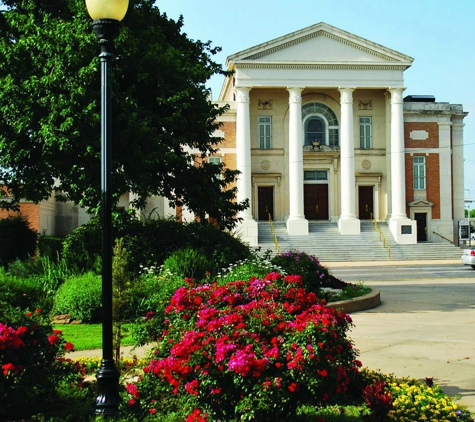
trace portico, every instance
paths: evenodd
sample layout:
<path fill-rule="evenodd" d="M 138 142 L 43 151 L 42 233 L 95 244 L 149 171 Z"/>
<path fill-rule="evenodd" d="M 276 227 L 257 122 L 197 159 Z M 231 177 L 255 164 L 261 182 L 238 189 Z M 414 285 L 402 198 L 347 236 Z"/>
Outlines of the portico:
<path fill-rule="evenodd" d="M 257 246 L 257 221 L 271 218 L 276 221 L 285 221 L 289 235 L 308 235 L 310 220 L 325 220 L 338 223 L 340 234 L 359 235 L 361 219 L 374 218 L 388 222 L 395 240 L 399 243 L 416 243 L 416 222 L 408 218 L 406 191 L 407 178 L 404 123 L 404 71 L 413 64 L 412 58 L 324 23 L 320 23 L 229 56 L 226 66 L 235 73 L 224 82 L 219 101 L 230 105 L 229 116 L 235 116 L 235 140 L 236 168 L 241 172 L 237 184 L 239 201 L 249 199 L 250 207 L 240 214 L 242 221 L 239 227 L 240 237 Z M 227 141 L 232 138 L 232 129 L 227 130 L 223 128 Z"/>

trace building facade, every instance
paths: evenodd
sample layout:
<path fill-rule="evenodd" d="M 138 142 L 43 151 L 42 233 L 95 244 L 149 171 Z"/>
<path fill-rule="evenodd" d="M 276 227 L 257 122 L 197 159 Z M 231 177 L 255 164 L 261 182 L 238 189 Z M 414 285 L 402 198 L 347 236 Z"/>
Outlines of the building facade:
<path fill-rule="evenodd" d="M 226 67 L 234 73 L 225 80 L 218 101 L 230 105 L 229 112 L 221 117 L 222 127 L 215 135 L 225 138 L 219 153 L 213 158 L 241 171 L 238 181 L 238 200 L 249 199 L 252 206 L 241 214 L 240 235 L 252 245 L 258 245 L 257 222 L 263 220 L 285 221 L 289 235 L 307 235 L 309 220 L 324 220 L 337 222 L 341 233 L 359 235 L 361 220 L 387 221 L 396 242 L 406 244 L 424 241 L 437 242 L 447 239 L 456 241 L 458 221 L 464 218 L 463 153 L 463 119 L 467 114 L 460 105 L 436 102 L 433 96 L 411 96 L 405 94 L 404 71 L 412 65 L 412 58 L 324 23 L 323 22 L 229 56 Z"/>

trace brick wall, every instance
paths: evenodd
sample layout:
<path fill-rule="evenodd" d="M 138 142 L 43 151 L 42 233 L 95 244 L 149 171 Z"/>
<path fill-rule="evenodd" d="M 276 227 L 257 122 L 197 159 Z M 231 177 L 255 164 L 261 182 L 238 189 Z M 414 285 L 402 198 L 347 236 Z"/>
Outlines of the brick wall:
<path fill-rule="evenodd" d="M 40 233 L 39 220 L 39 205 L 32 203 L 21 203 L 19 212 L 0 210 L 0 218 L 5 218 L 9 216 L 15 216 L 20 214 L 28 219 L 29 224 L 30 222 L 30 227 L 38 233 Z"/>
<path fill-rule="evenodd" d="M 221 144 L 219 144 L 220 149 L 221 148 L 235 148 L 236 146 L 236 122 L 232 121 L 224 121 L 226 122 L 222 122 L 222 126 L 219 128 L 225 133 L 224 138 L 225 138 Z"/>
<path fill-rule="evenodd" d="M 404 130 L 405 148 L 439 148 L 439 125 L 435 122 L 405 122 L 404 125 Z M 426 131 L 428 134 L 428 138 L 425 140 L 415 140 L 411 139 L 410 134 L 413 131 Z"/>

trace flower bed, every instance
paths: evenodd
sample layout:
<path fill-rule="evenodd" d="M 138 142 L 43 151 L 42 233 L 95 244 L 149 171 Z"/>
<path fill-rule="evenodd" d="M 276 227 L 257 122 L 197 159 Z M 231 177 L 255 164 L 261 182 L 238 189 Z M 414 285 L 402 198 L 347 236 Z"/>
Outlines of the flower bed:
<path fill-rule="evenodd" d="M 180 408 L 188 407 L 187 421 L 197 420 L 206 414 L 212 420 L 284 420 L 296 415 L 297 407 L 310 404 L 334 402 L 345 395 L 360 366 L 351 341 L 345 336 L 352 322 L 348 315 L 327 307 L 314 294 L 303 289 L 300 276 L 282 276 L 277 273 L 270 273 L 263 280 L 254 278 L 247 282 L 237 281 L 221 286 L 216 284 L 178 288 L 167 310 L 169 317 L 168 326 L 160 340 L 160 346 L 155 352 L 156 357 L 144 370 L 144 375 L 138 383 L 128 385 L 128 404 L 132 411 L 143 417 L 148 413 L 155 413 L 163 405 L 161 396 L 179 397 Z"/>

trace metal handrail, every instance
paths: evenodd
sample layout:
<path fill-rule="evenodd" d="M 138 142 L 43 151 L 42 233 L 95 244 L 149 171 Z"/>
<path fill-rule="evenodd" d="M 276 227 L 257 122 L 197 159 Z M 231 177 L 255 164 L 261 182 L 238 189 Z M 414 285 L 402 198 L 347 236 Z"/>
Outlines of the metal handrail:
<path fill-rule="evenodd" d="M 433 234 L 435 234 L 439 236 L 445 240 L 451 243 L 452 244 L 454 244 L 454 242 L 440 234 L 434 231 L 433 230 Z"/>
<path fill-rule="evenodd" d="M 390 259 L 390 246 L 385 236 L 381 230 L 377 222 L 373 217 L 373 215 L 374 214 L 370 213 L 370 219 L 374 224 L 374 230 L 377 231 L 375 230 L 379 231 L 379 240 L 380 242 L 383 238 L 383 247 L 388 249 L 388 259 Z"/>
<path fill-rule="evenodd" d="M 269 222 L 272 235 L 273 235 L 273 239 L 275 246 L 277 254 L 280 254 L 280 249 L 278 243 L 276 234 L 273 222 L 272 217 L 270 213 L 268 213 L 269 218 Z"/>

